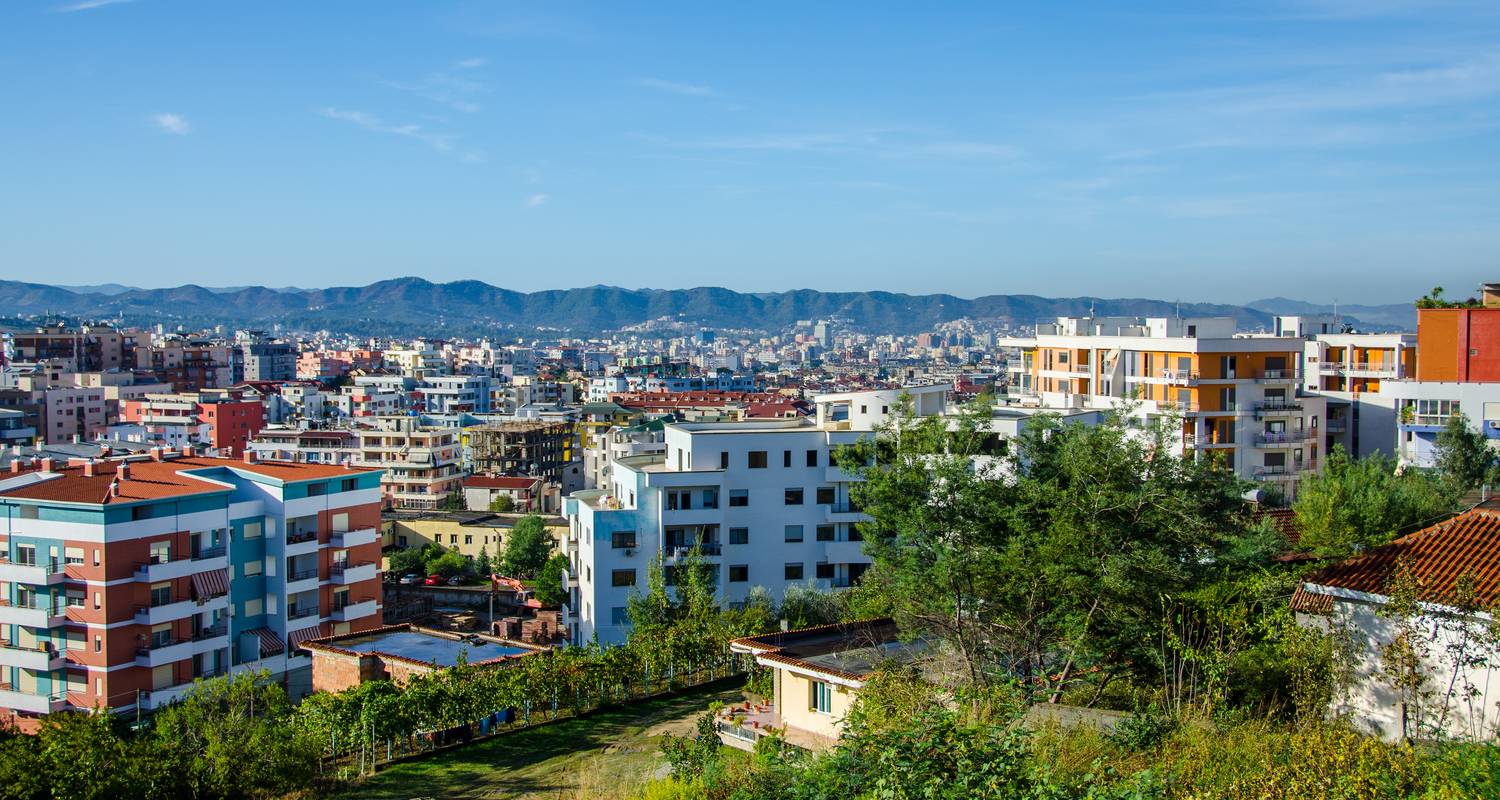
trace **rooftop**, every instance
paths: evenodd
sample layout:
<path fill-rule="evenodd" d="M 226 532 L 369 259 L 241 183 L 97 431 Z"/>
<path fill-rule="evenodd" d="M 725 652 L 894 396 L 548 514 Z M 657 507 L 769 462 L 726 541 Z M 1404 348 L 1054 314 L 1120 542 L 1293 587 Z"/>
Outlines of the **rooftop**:
<path fill-rule="evenodd" d="M 922 640 L 902 642 L 894 621 L 882 618 L 739 638 L 731 642 L 732 651 L 754 654 L 759 662 L 787 666 L 851 681 L 865 681 L 881 664 L 893 661 L 902 664 L 912 663 L 932 650 L 930 644 Z"/>
<path fill-rule="evenodd" d="M 302 643 L 305 649 L 372 655 L 439 667 L 455 666 L 461 658 L 470 664 L 485 663 L 538 652 L 538 648 L 517 645 L 493 637 L 478 635 L 462 635 L 429 631 L 405 625 L 376 630 L 323 638 Z"/>
<path fill-rule="evenodd" d="M 1456 591 L 1461 577 L 1468 576 L 1472 580 L 1473 600 L 1483 607 L 1491 607 L 1500 601 L 1500 501 L 1491 501 L 1450 519 L 1402 537 L 1366 553 L 1324 568 L 1305 576 L 1293 604 L 1304 610 L 1316 610 L 1331 603 L 1331 588 L 1385 597 L 1400 563 L 1404 563 L 1418 584 L 1418 599 L 1424 602 L 1451 605 L 1457 600 Z"/>
<path fill-rule="evenodd" d="M 250 473 L 285 483 L 358 474 L 373 470 L 331 465 L 274 461 L 246 462 L 242 460 L 193 456 L 168 456 L 159 461 L 147 458 L 100 460 L 92 464 L 92 475 L 86 474 L 89 469 L 81 458 L 65 463 L 54 461 L 45 469 L 0 474 L 0 497 L 45 501 L 106 505 L 230 491 L 221 483 L 192 474 L 196 470 L 223 468 Z M 124 464 L 128 464 L 128 477 L 119 480 L 118 493 L 110 491 Z"/>

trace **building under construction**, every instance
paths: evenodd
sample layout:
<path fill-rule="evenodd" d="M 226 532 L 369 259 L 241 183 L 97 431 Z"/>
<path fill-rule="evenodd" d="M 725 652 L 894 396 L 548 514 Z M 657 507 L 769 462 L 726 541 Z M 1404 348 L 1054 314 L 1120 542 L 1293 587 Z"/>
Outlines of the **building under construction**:
<path fill-rule="evenodd" d="M 476 474 L 540 477 L 547 481 L 562 485 L 564 469 L 570 456 L 569 442 L 574 433 L 572 426 L 564 422 L 515 421 L 487 424 L 465 428 L 462 433 L 465 459 L 470 472 Z"/>

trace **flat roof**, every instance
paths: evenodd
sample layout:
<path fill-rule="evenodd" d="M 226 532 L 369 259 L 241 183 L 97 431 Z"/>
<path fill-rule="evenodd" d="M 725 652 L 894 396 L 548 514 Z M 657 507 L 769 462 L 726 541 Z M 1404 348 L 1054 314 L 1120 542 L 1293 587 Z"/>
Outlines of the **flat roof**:
<path fill-rule="evenodd" d="M 532 653 L 536 650 L 502 644 L 479 637 L 448 637 L 413 629 L 384 631 L 312 644 L 322 644 L 357 653 L 387 656 L 443 667 L 455 666 L 462 655 L 469 664 Z"/>

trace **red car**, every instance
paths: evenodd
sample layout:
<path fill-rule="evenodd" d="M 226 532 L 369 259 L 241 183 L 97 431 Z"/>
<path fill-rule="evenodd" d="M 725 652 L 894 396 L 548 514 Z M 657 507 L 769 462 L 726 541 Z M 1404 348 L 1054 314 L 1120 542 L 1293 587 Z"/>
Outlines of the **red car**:
<path fill-rule="evenodd" d="M 443 582 L 442 576 L 438 574 L 431 574 L 424 581 L 424 585 L 431 586 L 441 585 Z"/>

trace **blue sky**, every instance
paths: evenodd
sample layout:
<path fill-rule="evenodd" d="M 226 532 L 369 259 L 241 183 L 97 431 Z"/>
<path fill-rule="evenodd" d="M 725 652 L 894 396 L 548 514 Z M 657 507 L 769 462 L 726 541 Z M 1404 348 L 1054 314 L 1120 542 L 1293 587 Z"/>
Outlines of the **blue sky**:
<path fill-rule="evenodd" d="M 1275 295 L 1346 303 L 1403 301 L 1440 282 L 1454 293 L 1500 273 L 1500 3 L 1322 0 L 1227 3 L 549 3 L 365 0 L 5 0 L 0 22 L 0 277 L 61 283 L 347 286 L 408 274 L 439 280 L 474 278 L 525 291 L 603 283 L 632 287 L 722 286 L 756 291 L 798 288 L 1122 296 L 1237 302 Z"/>

